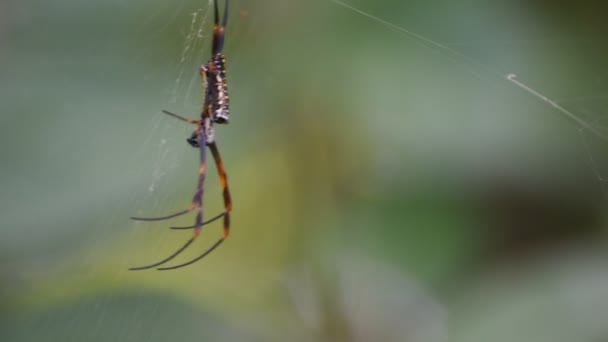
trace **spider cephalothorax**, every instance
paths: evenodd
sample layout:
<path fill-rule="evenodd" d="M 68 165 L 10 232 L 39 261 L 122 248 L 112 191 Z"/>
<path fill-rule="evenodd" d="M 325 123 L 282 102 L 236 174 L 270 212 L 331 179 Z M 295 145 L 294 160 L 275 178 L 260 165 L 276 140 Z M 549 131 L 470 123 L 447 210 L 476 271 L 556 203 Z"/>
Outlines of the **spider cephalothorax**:
<path fill-rule="evenodd" d="M 200 163 L 198 173 L 198 185 L 190 206 L 184 210 L 171 215 L 154 218 L 131 217 L 133 220 L 144 221 L 162 221 L 183 215 L 196 210 L 197 214 L 195 224 L 191 226 L 181 227 L 170 227 L 174 229 L 194 229 L 194 234 L 183 246 L 168 257 L 151 265 L 129 268 L 133 270 L 142 270 L 157 267 L 173 259 L 185 250 L 200 234 L 203 226 L 223 217 L 223 236 L 198 257 L 190 261 L 174 266 L 157 268 L 161 270 L 170 270 L 189 265 L 203 258 L 220 245 L 229 236 L 230 220 L 230 213 L 232 205 L 226 174 L 215 139 L 213 123 L 224 124 L 228 123 L 229 117 L 229 100 L 226 76 L 226 59 L 222 52 L 223 48 L 224 34 L 228 16 L 228 0 L 225 0 L 225 6 L 223 19 L 220 26 L 217 0 L 214 0 L 215 19 L 211 59 L 207 64 L 200 67 L 200 72 L 203 88 L 203 105 L 200 120 L 191 120 L 167 111 L 162 112 L 183 121 L 195 125 L 196 129 L 186 141 L 192 146 L 200 150 Z M 216 165 L 223 192 L 224 206 L 223 212 L 206 221 L 203 221 L 203 205 L 204 183 L 207 168 L 206 153 L 207 147 L 211 152 Z"/>

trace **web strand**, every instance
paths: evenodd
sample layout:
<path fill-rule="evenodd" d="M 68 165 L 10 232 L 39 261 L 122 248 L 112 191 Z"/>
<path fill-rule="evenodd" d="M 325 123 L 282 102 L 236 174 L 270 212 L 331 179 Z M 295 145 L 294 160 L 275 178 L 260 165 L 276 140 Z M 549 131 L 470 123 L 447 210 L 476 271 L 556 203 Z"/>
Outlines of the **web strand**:
<path fill-rule="evenodd" d="M 604 140 L 608 141 L 608 135 L 600 131 L 590 124 L 571 112 L 561 106 L 557 103 L 541 93 L 535 90 L 523 83 L 518 80 L 516 74 L 508 74 L 507 79 L 512 83 L 546 103 L 573 121 L 577 124 L 582 128 L 594 134 L 600 138 Z"/>
<path fill-rule="evenodd" d="M 599 125 L 594 125 L 580 116 L 565 108 L 557 102 L 518 79 L 516 74 L 499 72 L 496 67 L 492 67 L 478 61 L 447 45 L 431 39 L 408 29 L 397 25 L 351 5 L 339 0 L 329 0 L 330 2 L 374 21 L 390 29 L 403 34 L 417 41 L 427 47 L 436 49 L 446 52 L 448 57 L 453 61 L 465 62 L 466 64 L 484 71 L 501 79 L 505 79 L 515 86 L 523 90 L 534 97 L 539 99 L 546 104 L 579 127 L 579 134 L 581 135 L 587 159 L 593 173 L 600 184 L 604 195 L 608 197 L 608 177 L 604 177 L 585 133 L 586 132 L 593 134 L 604 142 L 608 142 L 608 133 L 602 129 L 598 129 Z M 604 98 L 606 94 L 602 93 L 594 96 L 597 98 Z"/>
<path fill-rule="evenodd" d="M 608 134 L 602 132 L 584 120 L 579 116 L 564 108 L 557 103 L 546 96 L 516 79 L 515 73 L 507 73 L 496 71 L 496 67 L 491 67 L 472 58 L 455 49 L 410 30 L 373 15 L 358 8 L 339 0 L 328 0 L 331 2 L 383 25 L 393 30 L 404 34 L 422 43 L 426 46 L 447 52 L 452 60 L 465 62 L 470 65 L 478 68 L 488 73 L 496 76 L 502 79 L 505 78 L 511 83 L 540 99 L 547 104 L 569 119 L 573 121 L 579 126 L 592 133 L 604 140 L 608 142 Z"/>

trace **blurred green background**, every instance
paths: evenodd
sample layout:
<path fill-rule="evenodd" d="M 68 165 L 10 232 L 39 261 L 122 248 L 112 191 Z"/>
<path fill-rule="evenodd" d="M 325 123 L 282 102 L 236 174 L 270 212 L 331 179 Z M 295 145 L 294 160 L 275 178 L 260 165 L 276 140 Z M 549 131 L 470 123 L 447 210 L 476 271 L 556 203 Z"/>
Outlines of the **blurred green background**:
<path fill-rule="evenodd" d="M 154 262 L 170 254 L 188 238 L 190 233 L 167 230 L 168 224 L 192 224 L 192 216 L 156 224 L 132 223 L 130 215 L 154 216 L 171 213 L 187 206 L 195 188 L 199 155 L 184 142 L 192 128 L 159 113 L 163 108 L 194 118 L 200 113 L 201 95 L 198 66 L 208 60 L 212 6 L 208 0 L 146 1 L 6 0 L 0 3 L 0 222 L 0 340 L 7 341 L 599 341 L 608 340 L 608 254 L 606 202 L 608 171 L 608 143 L 571 121 L 549 105 L 505 80 L 508 73 L 560 104 L 603 133 L 608 126 L 607 9 L 601 2 L 449 1 L 347 0 L 358 12 L 332 0 L 232 0 L 226 39 L 232 122 L 217 129 L 218 141 L 228 172 L 234 205 L 231 239 L 202 262 L 175 272 L 129 272 L 126 268 Z M 210 173 L 205 200 L 207 217 L 223 209 L 217 175 Z M 201 239 L 176 263 L 194 257 L 221 234 L 220 224 L 206 226 Z M 403 32 L 409 29 L 436 44 Z"/>

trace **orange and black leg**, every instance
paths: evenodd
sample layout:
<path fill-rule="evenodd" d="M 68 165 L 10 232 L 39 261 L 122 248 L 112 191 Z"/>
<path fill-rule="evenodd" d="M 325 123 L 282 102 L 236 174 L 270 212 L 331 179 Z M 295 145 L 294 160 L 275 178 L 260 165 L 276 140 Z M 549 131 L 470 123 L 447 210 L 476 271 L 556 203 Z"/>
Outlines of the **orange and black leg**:
<path fill-rule="evenodd" d="M 193 198 L 191 206 L 187 209 L 181 212 L 168 216 L 157 218 L 142 218 L 134 217 L 133 220 L 150 221 L 157 221 L 164 220 L 182 215 L 196 209 L 198 210 L 196 220 L 193 236 L 180 248 L 170 256 L 158 262 L 149 265 L 138 267 L 133 267 L 129 270 L 142 270 L 156 267 L 165 263 L 171 260 L 180 254 L 193 243 L 200 234 L 202 228 L 205 223 L 203 221 L 203 206 L 204 184 L 206 172 L 206 143 L 205 136 L 201 125 L 198 125 L 197 130 L 199 135 L 200 155 L 200 161 L 198 183 L 197 190 Z"/>
<path fill-rule="evenodd" d="M 158 270 L 171 270 L 187 266 L 200 260 L 217 248 L 220 244 L 224 242 L 229 235 L 230 229 L 230 212 L 232 208 L 232 204 L 228 185 L 227 176 L 219 151 L 215 142 L 212 142 L 207 145 L 210 149 L 214 158 L 223 192 L 224 204 L 225 208 L 223 213 L 213 218 L 216 219 L 223 216 L 223 234 L 221 238 L 202 254 L 198 257 L 188 262 L 174 266 L 158 268 Z"/>

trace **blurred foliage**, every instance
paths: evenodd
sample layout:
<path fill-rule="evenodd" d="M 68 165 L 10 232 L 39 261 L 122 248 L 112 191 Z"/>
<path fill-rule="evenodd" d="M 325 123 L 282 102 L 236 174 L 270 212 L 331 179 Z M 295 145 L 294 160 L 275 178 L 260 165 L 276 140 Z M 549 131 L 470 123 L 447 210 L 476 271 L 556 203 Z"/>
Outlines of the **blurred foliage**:
<path fill-rule="evenodd" d="M 207 61 L 211 22 L 210 1 L 8 1 L 0 3 L 0 124 L 0 303 L 0 336 L 3 341 L 139 341 L 194 340 L 235 341 L 448 341 L 601 341 L 608 336 L 602 317 L 608 314 L 606 256 L 607 142 L 576 125 L 549 105 L 505 80 L 510 72 L 604 133 L 608 127 L 605 4 L 589 2 L 570 3 L 507 1 L 368 1 L 297 0 L 232 1 L 226 39 L 232 122 L 216 129 L 234 200 L 231 239 L 202 262 L 175 272 L 129 272 L 126 268 L 164 258 L 188 238 L 188 234 L 167 230 L 168 223 L 148 224 L 129 222 L 128 216 L 170 213 L 186 206 L 196 184 L 197 156 L 185 141 L 192 129 L 159 113 L 162 108 L 196 118 L 201 103 L 198 65 Z M 217 175 L 209 174 L 205 201 L 207 217 L 222 210 Z M 194 257 L 222 233 L 214 224 L 182 259 Z M 171 224 L 191 224 L 191 216 L 174 220 Z"/>

